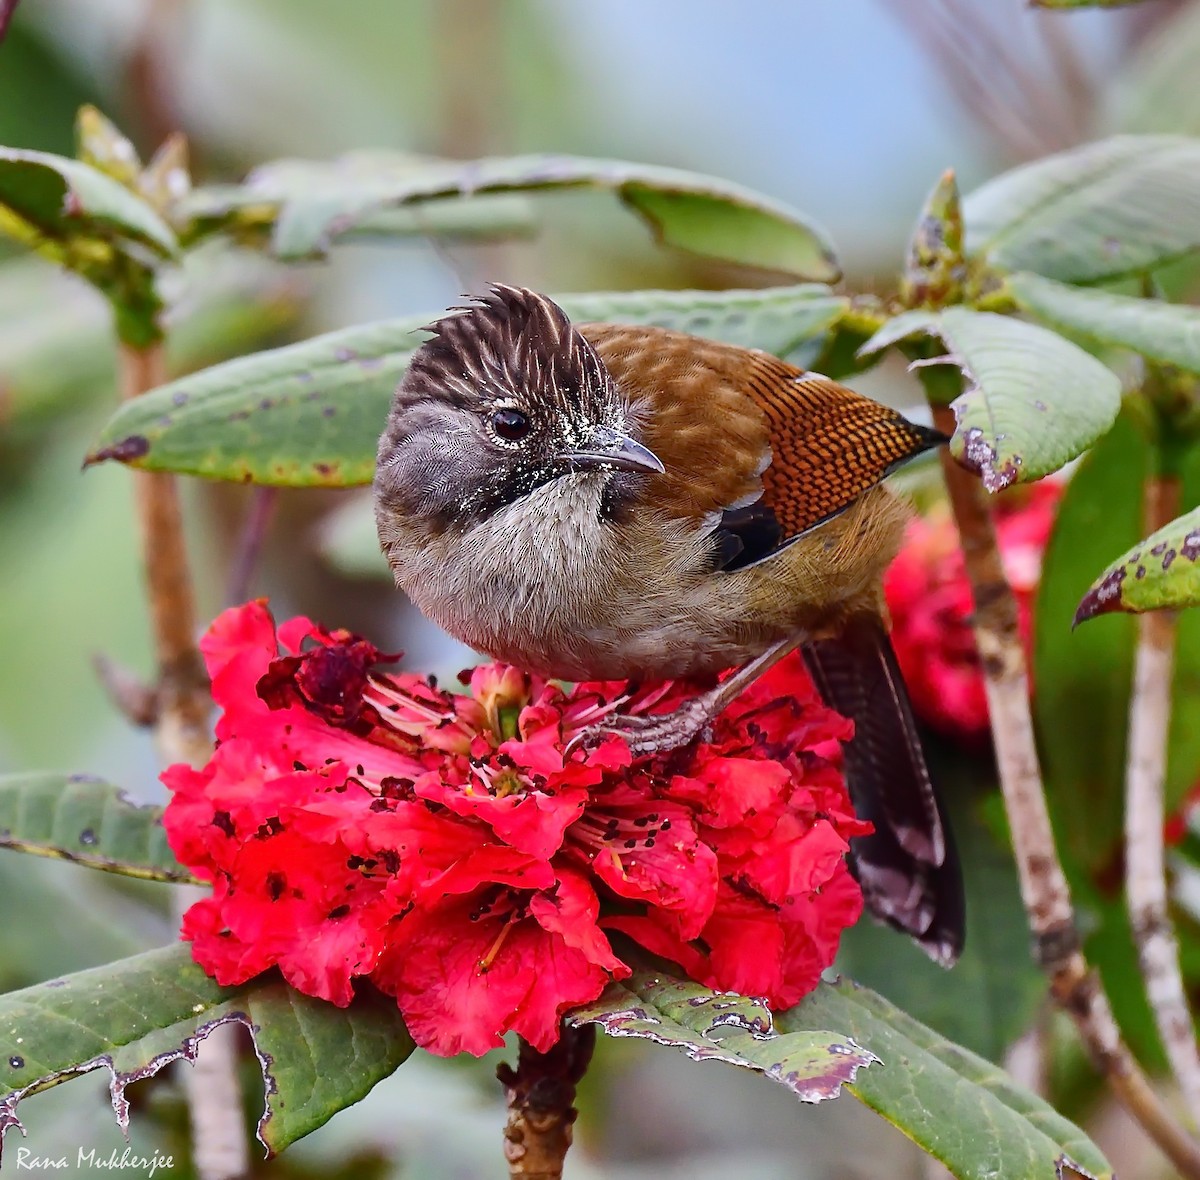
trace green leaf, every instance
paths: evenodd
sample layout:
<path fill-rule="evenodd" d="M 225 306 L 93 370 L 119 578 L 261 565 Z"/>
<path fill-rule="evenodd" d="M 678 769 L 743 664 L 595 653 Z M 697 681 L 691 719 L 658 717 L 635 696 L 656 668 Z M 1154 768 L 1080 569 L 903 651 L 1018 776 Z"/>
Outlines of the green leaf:
<path fill-rule="evenodd" d="M 121 407 L 105 427 L 88 461 L 117 459 L 141 468 L 270 485 L 343 487 L 368 484 L 373 476 L 377 444 L 395 388 L 421 338 L 415 334 L 434 317 L 419 317 L 354 327 L 277 350 L 238 359 L 162 387 Z M 573 321 L 610 321 L 655 324 L 769 350 L 785 357 L 825 336 L 849 303 L 823 286 L 805 284 L 762 291 L 702 292 L 645 292 L 562 296 L 559 301 Z"/>
<path fill-rule="evenodd" d="M 836 1097 L 843 1085 L 853 1081 L 860 1069 L 876 1060 L 843 1034 L 821 1030 L 809 1030 L 780 1035 L 775 1031 L 770 1011 L 759 1001 L 729 993 L 714 992 L 702 985 L 657 973 L 637 972 L 628 979 L 611 985 L 596 1002 L 569 1014 L 572 1025 L 595 1023 L 609 1036 L 642 1038 L 682 1050 L 696 1061 L 715 1060 L 755 1070 L 791 1089 L 803 1101 L 814 1103 Z"/>
<path fill-rule="evenodd" d="M 0 774 L 0 847 L 70 861 L 87 867 L 148 880 L 185 882 L 197 880 L 177 861 L 166 840 L 160 806 L 135 804 L 123 791 L 95 777 L 50 773 Z"/>
<path fill-rule="evenodd" d="M 1056 471 L 1085 450 L 1109 429 L 1120 407 L 1121 389 L 1119 378 L 1100 361 L 1056 333 L 1011 317 L 953 306 L 941 312 L 908 312 L 886 325 L 861 350 L 869 354 L 922 330 L 943 339 L 949 354 L 919 364 L 954 364 L 962 370 L 968 388 L 951 402 L 957 426 L 949 448 L 961 464 L 979 473 L 988 491 L 995 492 L 1015 482 L 1030 482 Z"/>
<path fill-rule="evenodd" d="M 1097 578 L 1079 603 L 1074 619 L 1075 625 L 1101 614 L 1117 611 L 1132 613 L 1200 605 L 1200 507 L 1179 517 L 1132 548 L 1114 562 Z"/>
<path fill-rule="evenodd" d="M 857 1043 L 880 1059 L 881 1065 L 863 1072 L 848 1089 L 963 1180 L 992 1180 L 996 1177 L 1020 1177 L 1024 1180 L 1059 1180 L 1068 1167 L 1086 1177 L 1111 1177 L 1111 1167 L 1085 1134 L 1038 1097 L 1020 1087 L 996 1066 L 941 1037 L 870 991 L 845 980 L 835 985 L 823 983 L 796 1007 L 775 1017 L 777 1028 L 799 1032 L 828 1027 L 845 1028 Z"/>
<path fill-rule="evenodd" d="M 414 1049 L 393 999 L 365 990 L 345 1009 L 302 995 L 270 975 L 235 988 L 220 988 L 191 960 L 190 947 L 178 944 L 0 996 L 0 1145 L 5 1131 L 20 1124 L 16 1109 L 22 1098 L 99 1067 L 110 1070 L 113 1111 L 123 1130 L 130 1114 L 125 1088 L 176 1060 L 194 1058 L 198 1044 L 216 1027 L 238 1021 L 248 1028 L 263 1069 L 265 1108 L 257 1133 L 271 1155 L 325 1123 L 337 1111 L 357 1101 L 404 1062 Z"/>
<path fill-rule="evenodd" d="M 519 195 L 474 196 L 423 203 L 409 207 L 392 207 L 365 213 L 362 218 L 332 234 L 331 242 L 393 238 L 430 237 L 483 241 L 531 235 L 538 226 L 529 202 Z M 186 227 L 181 236 L 188 245 L 222 232 L 242 244 L 260 248 L 270 247 L 276 219 L 283 197 L 265 203 L 261 195 L 236 184 L 197 188 L 180 203 Z M 304 188 L 298 184 L 298 196 L 303 200 Z"/>
<path fill-rule="evenodd" d="M 146 201 L 109 176 L 86 163 L 36 151 L 0 147 L 0 232 L 8 232 L 59 261 L 70 261 L 63 250 L 93 254 L 107 244 L 123 250 L 133 241 L 165 259 L 174 256 L 178 248 L 173 232 Z"/>
<path fill-rule="evenodd" d="M 990 264 L 1007 271 L 1030 271 L 1065 282 L 1094 282 L 1147 270 L 1200 248 L 1200 140 L 1170 135 L 1118 136 L 1047 157 L 999 176 L 972 193 L 964 201 L 968 253 L 984 255 Z"/>
<path fill-rule="evenodd" d="M 1056 330 L 1078 334 L 1100 345 L 1114 345 L 1132 350 L 1152 361 L 1200 374 L 1200 308 L 1152 299 L 1136 298 L 1103 291 L 1077 288 L 1029 273 L 1020 273 L 1008 278 L 1008 286 L 1019 307 Z"/>
<path fill-rule="evenodd" d="M 651 224 L 663 243 L 727 261 L 777 270 L 820 281 L 836 281 L 841 272 L 826 234 L 791 207 L 727 181 L 670 168 L 569 156 L 527 156 L 458 162 L 369 153 L 326 162 L 286 160 L 262 166 L 249 176 L 240 195 L 224 191 L 226 205 L 259 210 L 262 217 L 274 220 L 273 249 L 280 258 L 301 258 L 323 255 L 334 239 L 376 212 L 396 206 L 469 198 L 479 195 L 585 187 L 610 190 Z M 223 209 L 209 197 L 193 208 L 197 217 L 222 216 Z"/>

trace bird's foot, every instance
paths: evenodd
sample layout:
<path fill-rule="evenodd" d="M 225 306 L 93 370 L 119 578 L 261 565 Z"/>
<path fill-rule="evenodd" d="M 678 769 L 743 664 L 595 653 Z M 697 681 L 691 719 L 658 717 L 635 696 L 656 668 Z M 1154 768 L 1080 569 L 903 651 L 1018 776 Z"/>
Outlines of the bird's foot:
<path fill-rule="evenodd" d="M 633 757 L 650 756 L 671 751 L 686 745 L 701 735 L 715 715 L 709 693 L 695 698 L 670 713 L 643 716 L 623 714 L 616 714 L 582 730 L 569 743 L 568 750 L 579 748 L 593 748 L 610 735 L 617 735 L 627 742 Z"/>

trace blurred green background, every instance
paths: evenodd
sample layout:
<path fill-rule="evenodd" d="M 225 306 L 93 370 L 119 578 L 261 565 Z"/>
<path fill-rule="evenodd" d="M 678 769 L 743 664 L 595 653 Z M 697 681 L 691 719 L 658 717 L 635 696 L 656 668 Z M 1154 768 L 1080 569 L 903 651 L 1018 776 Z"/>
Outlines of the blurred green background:
<path fill-rule="evenodd" d="M 794 204 L 827 226 L 840 248 L 852 290 L 876 290 L 896 268 L 922 197 L 945 166 L 956 167 L 964 190 L 1012 164 L 1119 129 L 1199 131 L 1200 3 L 1160 0 L 1123 13 L 1034 14 L 1019 0 L 848 0 L 786 4 L 766 0 L 369 0 L 24 0 L 0 56 L 0 143 L 70 153 L 75 108 L 91 101 L 116 120 L 147 156 L 169 130 L 186 132 L 199 180 L 237 179 L 256 163 L 286 155 L 328 157 L 357 147 L 387 147 L 456 157 L 551 150 L 670 164 L 733 179 Z M 91 667 L 100 652 L 145 674 L 150 664 L 127 472 L 111 466 L 80 473 L 80 456 L 115 400 L 106 306 L 84 285 L 0 248 L 0 770 L 77 769 L 104 775 L 142 798 L 160 798 L 155 750 L 109 708 Z M 285 269 L 250 255 L 200 253 L 173 282 L 171 357 L 177 371 L 344 324 L 440 309 L 490 278 L 554 290 L 759 284 L 767 279 L 656 249 L 642 226 L 602 195 L 539 198 L 536 235 L 505 245 L 341 245 L 327 264 Z M 933 1175 L 900 1136 L 850 1101 L 810 1110 L 756 1079 L 629 1044 L 606 1044 L 585 1085 L 585 1111 L 568 1176 L 813 1178 L 895 1176 Z M 269 511 L 269 533 L 246 590 L 271 597 L 278 616 L 302 612 L 363 631 L 426 670 L 455 670 L 469 658 L 402 605 L 383 578 L 353 493 L 256 494 L 240 488 L 187 486 L 191 551 L 205 620 L 229 600 L 247 517 Z M 501 1097 L 488 1062 L 481 1066 L 414 1058 L 391 1080 L 263 1172 L 462 1178 L 500 1174 Z M 118 886 L 64 865 L 0 855 L 0 988 L 12 988 L 168 941 L 173 935 L 163 888 Z M 22 1104 L 32 1150 L 50 1157 L 84 1143 L 122 1148 L 101 1080 L 93 1076 Z M 134 1146 L 179 1148 L 180 1100 L 168 1081 L 135 1098 Z M 1111 1111 L 1091 1109 L 1088 1124 L 1120 1172 L 1153 1176 Z M 885 367 L 858 384 L 901 404 L 918 400 L 898 368 Z"/>

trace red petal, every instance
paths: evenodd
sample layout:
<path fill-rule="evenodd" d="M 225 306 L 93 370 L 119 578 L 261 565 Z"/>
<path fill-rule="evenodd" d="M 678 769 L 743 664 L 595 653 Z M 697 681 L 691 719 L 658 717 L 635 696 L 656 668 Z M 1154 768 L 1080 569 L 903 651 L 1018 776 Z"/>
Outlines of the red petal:
<path fill-rule="evenodd" d="M 373 979 L 382 989 L 397 998 L 413 1040 L 431 1052 L 448 1057 L 463 1052 L 479 1055 L 502 1045 L 505 1032 L 516 1031 L 540 1051 L 546 1051 L 557 1041 L 562 1013 L 596 998 L 610 980 L 609 972 L 589 961 L 586 955 L 531 919 L 518 920 L 506 933 L 498 951 L 491 957 L 504 920 L 470 920 L 475 904 L 470 898 L 458 898 L 434 909 L 416 909 L 403 920 Z"/>
<path fill-rule="evenodd" d="M 598 926 L 599 903 L 595 891 L 584 876 L 572 870 L 559 866 L 557 886 L 548 892 L 535 894 L 530 901 L 530 913 L 545 931 L 561 936 L 566 945 L 583 953 L 589 962 L 614 973 L 625 974 L 628 969 L 615 955 L 606 937 Z"/>
<path fill-rule="evenodd" d="M 414 787 L 417 796 L 442 804 L 456 815 L 481 821 L 489 826 L 499 839 L 533 856 L 548 859 L 561 847 L 565 830 L 581 815 L 587 800 L 587 790 L 582 787 L 564 787 L 552 794 L 531 788 L 526 793 L 497 797 L 488 793 L 482 783 L 477 790 L 470 786 L 463 788 L 446 784 L 433 772 L 418 779 Z"/>

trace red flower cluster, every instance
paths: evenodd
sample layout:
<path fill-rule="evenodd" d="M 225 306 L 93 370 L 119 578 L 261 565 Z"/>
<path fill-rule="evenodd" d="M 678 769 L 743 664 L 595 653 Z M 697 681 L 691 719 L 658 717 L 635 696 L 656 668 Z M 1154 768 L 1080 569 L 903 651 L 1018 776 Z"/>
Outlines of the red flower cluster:
<path fill-rule="evenodd" d="M 948 505 L 942 504 L 910 523 L 903 549 L 888 570 L 884 588 L 893 626 L 892 639 L 914 708 L 922 719 L 940 731 L 972 741 L 984 739 L 990 726 L 982 673 L 970 623 L 973 603 L 957 532 Z M 1001 501 L 997 516 L 997 539 L 1007 577 L 1017 596 L 1022 637 L 1028 651 L 1032 639 L 1033 607 L 1043 557 L 1063 485 L 1043 481 Z"/>
<path fill-rule="evenodd" d="M 213 885 L 213 894 L 190 908 L 182 926 L 197 961 L 223 984 L 237 984 L 275 965 L 298 990 L 346 1005 L 359 976 L 395 996 L 416 1041 L 438 1054 L 487 1051 L 512 1029 L 543 1051 L 556 1040 L 561 1016 L 630 971 L 607 937 L 614 931 L 678 963 L 697 981 L 791 1005 L 813 987 L 863 903 L 844 861 L 848 838 L 871 830 L 852 813 L 841 774 L 813 748 L 850 735 L 851 724 L 821 705 L 798 657 L 776 666 L 715 723 L 711 739 L 673 754 L 635 761 L 619 738 L 567 754 L 573 735 L 615 710 L 638 714 L 674 708 L 687 694 L 677 683 L 641 690 L 619 683 L 580 684 L 571 692 L 498 664 L 474 669 L 467 694 L 447 693 L 420 677 L 376 671 L 388 658 L 362 639 L 296 618 L 277 628 L 262 601 L 225 611 L 201 641 L 221 716 L 213 759 L 200 771 L 176 764 L 162 776 L 172 795 L 164 823 L 179 860 Z"/>

